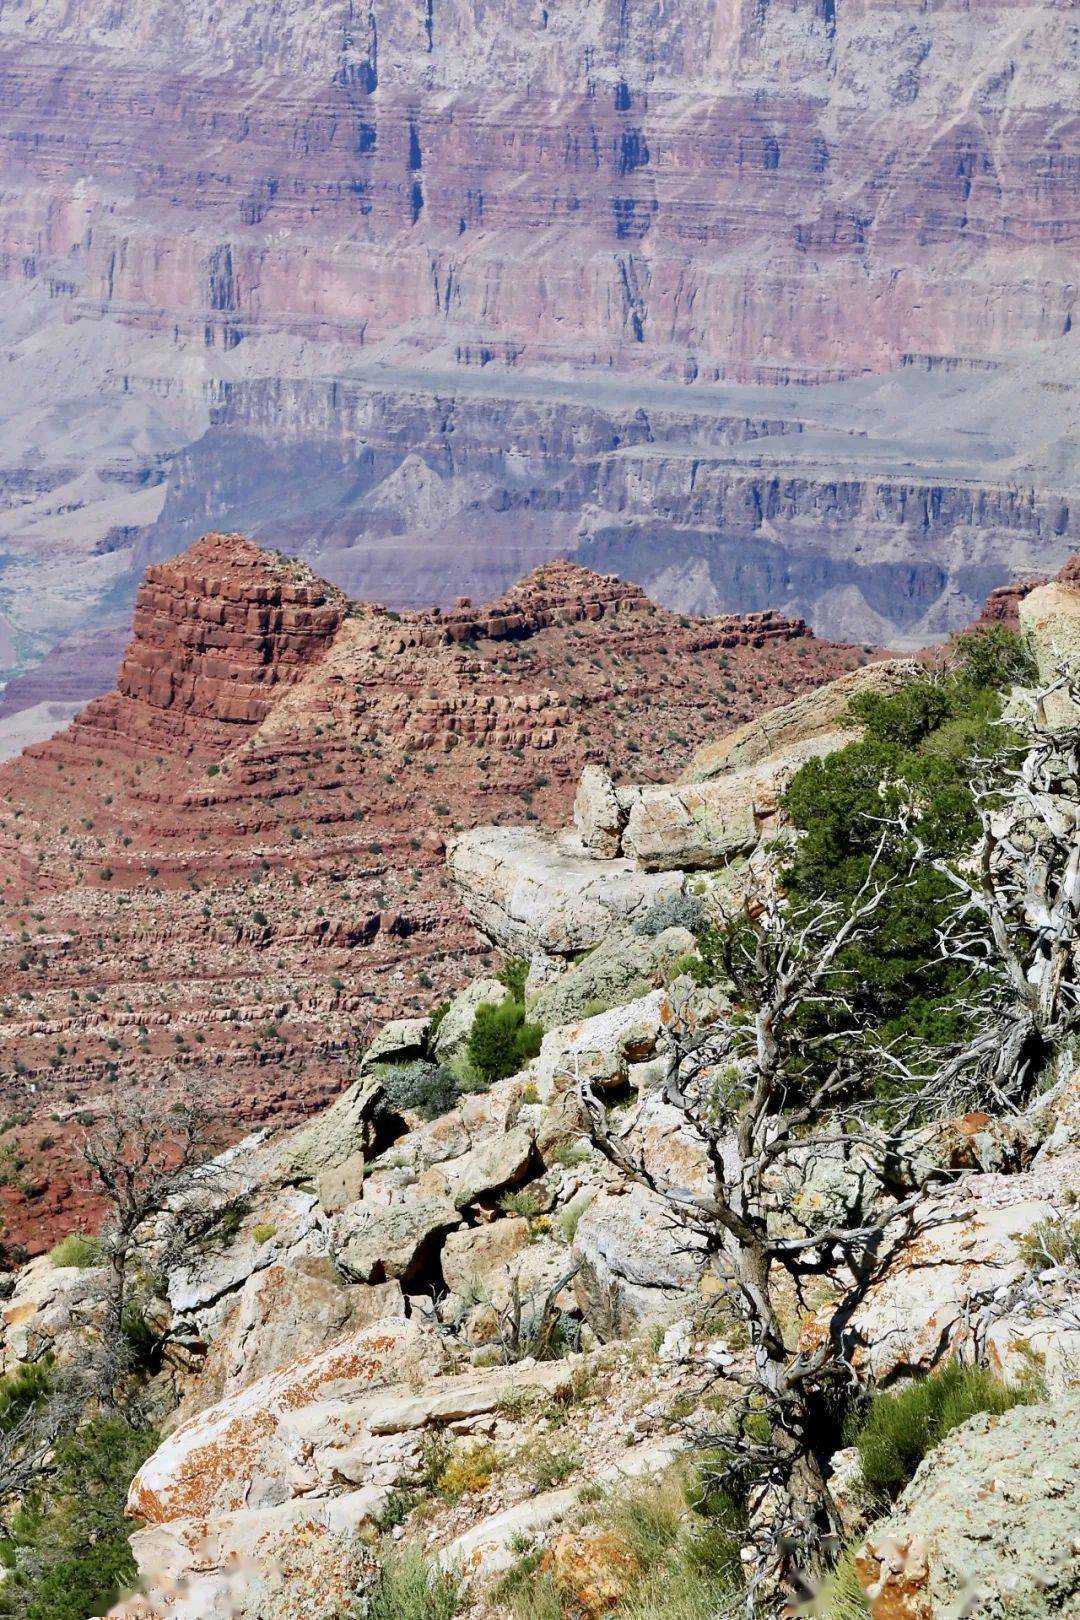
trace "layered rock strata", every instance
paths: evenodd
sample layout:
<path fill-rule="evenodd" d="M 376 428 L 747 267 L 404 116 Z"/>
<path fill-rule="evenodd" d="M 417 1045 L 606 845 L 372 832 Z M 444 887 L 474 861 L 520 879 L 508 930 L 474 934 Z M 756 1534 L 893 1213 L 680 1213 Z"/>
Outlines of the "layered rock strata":
<path fill-rule="evenodd" d="M 94 0 L 71 6 L 15 0 L 0 13 L 0 398 L 0 672 L 23 672 L 71 634 L 108 619 L 144 563 L 174 553 L 212 524 L 239 526 L 303 553 L 350 593 L 412 605 L 494 595 L 537 563 L 585 544 L 581 561 L 636 578 L 673 607 L 711 612 L 786 605 L 832 636 L 876 642 L 955 629 L 994 583 L 1056 565 L 1075 544 L 1076 31 L 1068 4 L 938 6 L 681 4 L 663 13 L 596 5 L 584 17 L 514 4 L 482 17 L 460 0 L 387 12 L 373 0 L 187 6 Z M 72 683 L 81 653 L 69 643 L 46 699 Z M 892 371 L 876 394 L 866 375 Z"/>

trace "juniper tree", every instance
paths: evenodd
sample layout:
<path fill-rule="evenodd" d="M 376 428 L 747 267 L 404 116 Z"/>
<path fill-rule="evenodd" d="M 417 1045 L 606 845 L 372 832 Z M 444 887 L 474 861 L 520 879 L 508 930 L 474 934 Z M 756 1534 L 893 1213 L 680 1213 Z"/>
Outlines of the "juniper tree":
<path fill-rule="evenodd" d="M 115 1404 L 130 1361 L 129 1312 L 132 1263 L 148 1221 L 176 1207 L 201 1184 L 216 1179 L 212 1158 L 215 1136 L 214 1122 L 206 1104 L 189 1089 L 178 1097 L 165 1088 L 159 1093 L 128 1089 L 116 1093 L 93 1127 L 84 1134 L 80 1149 L 93 1189 L 103 1198 L 108 1211 L 101 1237 L 102 1257 L 109 1271 L 97 1373 L 98 1397 L 107 1406 Z"/>
<path fill-rule="evenodd" d="M 710 1188 L 679 1186 L 630 1150 L 587 1083 L 578 1086 L 596 1144 L 614 1165 L 658 1195 L 728 1275 L 751 1341 L 751 1366 L 719 1432 L 708 1437 L 721 1456 L 720 1472 L 745 1498 L 749 1511 L 748 1602 L 797 1592 L 801 1573 L 831 1556 L 839 1528 L 823 1465 L 832 1428 L 828 1417 L 836 1382 L 849 1379 L 844 1329 L 857 1298 L 888 1266 L 916 1227 L 930 1182 L 957 1174 L 911 1151 L 910 1128 L 971 1107 L 1019 1111 L 1046 1081 L 1080 1021 L 1075 959 L 1080 931 L 1080 689 L 1065 670 L 1056 681 L 1013 701 L 1004 745 L 969 771 L 973 844 L 950 859 L 929 854 L 920 838 L 918 796 L 883 792 L 873 851 L 859 885 L 840 899 L 786 897 L 776 880 L 747 898 L 740 914 L 719 919 L 707 952 L 730 994 L 730 1009 L 703 1026 L 677 1005 L 667 1029 L 663 1095 L 703 1150 Z M 962 1002 L 964 1039 L 945 1052 L 910 1037 L 886 1041 L 860 995 L 856 969 L 886 908 L 895 914 L 897 886 L 912 885 L 929 862 L 959 899 L 937 918 L 937 949 L 963 968 L 952 988 Z M 822 1216 L 800 1214 L 789 1196 L 814 1155 L 856 1153 L 875 1197 Z M 784 1277 L 801 1301 L 812 1277 L 826 1277 L 836 1293 L 815 1337 L 801 1342 L 780 1308 Z M 892 1099 L 882 1104 L 881 1071 L 891 1076 Z M 1065 717 L 1051 725 L 1047 706 L 1056 697 Z"/>

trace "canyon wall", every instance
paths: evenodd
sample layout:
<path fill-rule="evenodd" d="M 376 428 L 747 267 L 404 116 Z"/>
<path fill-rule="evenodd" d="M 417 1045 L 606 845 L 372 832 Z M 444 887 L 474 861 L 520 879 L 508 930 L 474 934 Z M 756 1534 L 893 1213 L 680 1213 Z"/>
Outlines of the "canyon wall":
<path fill-rule="evenodd" d="M 71 633 L 124 616 L 142 562 L 175 552 L 209 524 L 241 525 L 309 557 L 342 586 L 409 604 L 498 591 L 543 558 L 610 542 L 634 447 L 663 445 L 672 456 L 634 464 L 634 516 L 610 558 L 641 573 L 640 508 L 650 508 L 665 562 L 646 582 L 683 608 L 755 607 L 724 557 L 748 535 L 687 498 L 685 469 L 723 453 L 768 462 L 761 485 L 859 486 L 854 515 L 816 526 L 817 492 L 751 530 L 780 603 L 830 629 L 916 639 L 965 621 L 989 583 L 1063 561 L 1071 546 L 1055 519 L 1013 522 L 1012 504 L 1048 514 L 1075 500 L 1079 48 L 1075 9 L 1065 4 L 836 4 L 836 0 L 680 0 L 679 5 L 458 0 L 147 4 L 126 0 L 2 0 L 0 33 L 0 673 L 25 670 Z M 934 535 L 879 508 L 898 467 L 916 498 L 958 518 Z M 713 479 L 748 486 L 719 456 Z M 70 655 L 59 655 L 56 688 L 71 686 Z M 813 473 L 788 463 L 793 438 Z"/>

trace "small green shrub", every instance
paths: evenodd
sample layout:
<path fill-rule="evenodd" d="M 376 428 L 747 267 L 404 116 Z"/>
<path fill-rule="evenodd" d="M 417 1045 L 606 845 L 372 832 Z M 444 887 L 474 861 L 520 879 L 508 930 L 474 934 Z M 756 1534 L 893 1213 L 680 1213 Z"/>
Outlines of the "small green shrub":
<path fill-rule="evenodd" d="M 1031 1389 L 1007 1386 L 987 1370 L 952 1360 L 945 1368 L 894 1392 L 886 1391 L 875 1394 L 865 1419 L 854 1438 L 865 1483 L 871 1492 L 887 1502 L 895 1501 L 912 1478 L 924 1458 L 953 1429 L 977 1413 L 999 1414 L 1032 1400 Z"/>
<path fill-rule="evenodd" d="M 539 1492 L 545 1492 L 561 1486 L 578 1468 L 580 1460 L 575 1452 L 568 1450 L 556 1451 L 545 1445 L 532 1447 L 528 1460 L 528 1476 L 535 1490 Z"/>
<path fill-rule="evenodd" d="M 223 1208 L 212 1230 L 212 1235 L 215 1240 L 227 1241 L 236 1236 L 239 1232 L 250 1211 L 250 1205 L 242 1195 L 230 1200 Z"/>
<path fill-rule="evenodd" d="M 411 1063 L 377 1066 L 385 1102 L 393 1111 L 409 1111 L 417 1113 L 425 1120 L 431 1120 L 449 1111 L 458 1100 L 458 1085 L 452 1072 L 445 1066 L 419 1060 Z"/>
<path fill-rule="evenodd" d="M 871 1620 L 871 1607 L 855 1572 L 854 1549 L 846 1549 L 836 1564 L 825 1576 L 816 1595 L 804 1612 L 809 1620 Z"/>
<path fill-rule="evenodd" d="M 89 1268 L 100 1264 L 102 1259 L 101 1243 L 96 1237 L 80 1233 L 72 1233 L 55 1245 L 50 1252 L 49 1258 L 54 1266 Z"/>
<path fill-rule="evenodd" d="M 634 924 L 634 931 L 639 935 L 655 937 L 672 927 L 682 927 L 697 936 L 707 924 L 707 912 L 701 899 L 695 896 L 681 894 L 654 901 Z"/>
<path fill-rule="evenodd" d="M 517 1564 L 504 1575 L 496 1586 L 493 1594 L 497 1603 L 504 1607 L 508 1606 L 512 1620 L 564 1620 L 563 1607 L 557 1590 L 550 1574 L 539 1572 L 544 1553 L 539 1549 L 524 1551 Z"/>
<path fill-rule="evenodd" d="M 388 1551 L 368 1601 L 367 1620 L 454 1620 L 460 1609 L 462 1595 L 460 1579 L 454 1574 L 440 1571 L 417 1547 L 406 1547 L 402 1551 Z"/>
<path fill-rule="evenodd" d="M 697 1620 L 727 1608 L 740 1583 L 739 1534 L 711 1515 L 712 1501 L 698 1490 L 694 1475 L 675 1470 L 657 1482 L 638 1486 L 610 1502 L 602 1516 L 634 1559 L 635 1573 L 614 1613 L 618 1620 Z"/>
<path fill-rule="evenodd" d="M 1080 1216 L 1069 1219 L 1059 1214 L 1035 1224 L 1019 1243 L 1020 1253 L 1029 1270 L 1040 1271 L 1051 1266 L 1080 1266 Z"/>
<path fill-rule="evenodd" d="M 561 1238 L 568 1246 L 573 1244 L 579 1222 L 592 1200 L 592 1196 L 586 1193 L 580 1195 L 555 1214 L 554 1223 Z"/>
<path fill-rule="evenodd" d="M 511 999 L 524 1004 L 525 988 L 529 970 L 529 961 L 524 958 L 513 958 L 508 960 L 496 976 L 499 982 L 505 986 Z"/>
<path fill-rule="evenodd" d="M 451 1003 L 448 998 L 436 1007 L 430 1017 L 427 1041 L 429 1051 L 450 1007 Z"/>
<path fill-rule="evenodd" d="M 9 1434 L 29 1410 L 41 1404 L 51 1392 L 53 1379 L 51 1358 L 38 1362 L 21 1364 L 15 1371 L 0 1378 L 0 1433 Z"/>
<path fill-rule="evenodd" d="M 12 1516 L 9 1538 L 4 1547 L 4 1563 L 11 1573 L 3 1589 L 13 1597 L 24 1620 L 85 1620 L 85 1616 L 104 1614 L 123 1591 L 135 1584 L 136 1568 L 128 1543 L 131 1527 L 123 1516 L 129 1480 L 160 1441 L 157 1433 L 135 1430 L 122 1418 L 98 1416 L 58 1442 L 53 1453 L 53 1474 L 40 1498 L 26 1502 Z"/>
<path fill-rule="evenodd" d="M 425 1433 L 421 1446 L 421 1469 L 419 1483 L 422 1490 L 436 1491 L 438 1481 L 453 1455 L 454 1445 L 451 1436 L 442 1427 L 433 1427 Z"/>
<path fill-rule="evenodd" d="M 565 1168 L 573 1168 L 588 1161 L 592 1151 L 588 1142 L 582 1137 L 570 1137 L 560 1141 L 554 1146 L 549 1155 L 551 1162 Z"/>
<path fill-rule="evenodd" d="M 253 1241 L 260 1245 L 270 1241 L 276 1234 L 276 1226 L 269 1222 L 260 1222 L 253 1227 L 251 1233 Z"/>
<path fill-rule="evenodd" d="M 488 1085 L 520 1071 L 528 1060 L 539 1052 L 543 1033 L 540 1025 L 526 1022 L 522 1002 L 509 998 L 499 1005 L 483 1004 L 478 1007 L 467 1047 L 469 1061 L 482 1081 Z"/>
<path fill-rule="evenodd" d="M 543 1204 L 537 1194 L 527 1189 L 503 1192 L 498 1201 L 500 1207 L 505 1213 L 532 1220 L 543 1213 Z"/>

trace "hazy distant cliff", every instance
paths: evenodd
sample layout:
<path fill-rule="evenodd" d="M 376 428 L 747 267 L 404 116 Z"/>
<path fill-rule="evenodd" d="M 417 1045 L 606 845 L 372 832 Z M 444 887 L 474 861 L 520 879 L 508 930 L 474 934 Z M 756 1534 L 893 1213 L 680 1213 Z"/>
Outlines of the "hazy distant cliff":
<path fill-rule="evenodd" d="M 655 440 L 682 457 L 718 447 L 779 462 L 785 479 L 794 436 L 815 480 L 866 484 L 856 519 L 826 542 L 781 510 L 762 539 L 780 548 L 779 601 L 857 634 L 929 632 L 966 619 L 994 576 L 1062 560 L 1071 547 L 1056 522 L 959 521 L 928 560 L 911 525 L 862 521 L 882 475 L 941 490 L 973 485 L 978 506 L 1067 507 L 1074 492 L 1078 52 L 1076 14 L 1066 5 L 705 4 L 478 7 L 459 0 L 192 5 L 0 2 L 0 524 L 1 667 L 20 667 L 125 595 L 139 561 L 175 550 L 209 522 L 236 522 L 310 555 L 343 584 L 415 602 L 501 588 L 542 557 L 573 549 L 620 518 L 605 505 L 627 468 L 603 458 Z M 726 591 L 721 544 L 744 534 L 702 520 L 652 463 L 635 467 L 638 497 L 663 525 L 680 605 L 748 605 Z M 804 559 L 824 546 L 832 565 L 929 564 L 946 579 L 936 595 L 872 603 L 856 579 L 842 608 L 821 599 Z M 845 380 L 902 366 L 902 386 L 879 391 Z M 972 588 L 952 576 L 959 563 L 981 571 Z"/>

